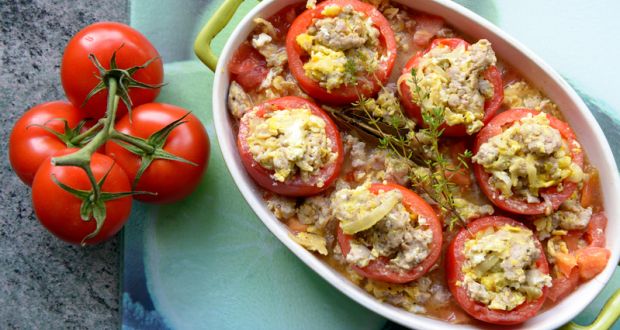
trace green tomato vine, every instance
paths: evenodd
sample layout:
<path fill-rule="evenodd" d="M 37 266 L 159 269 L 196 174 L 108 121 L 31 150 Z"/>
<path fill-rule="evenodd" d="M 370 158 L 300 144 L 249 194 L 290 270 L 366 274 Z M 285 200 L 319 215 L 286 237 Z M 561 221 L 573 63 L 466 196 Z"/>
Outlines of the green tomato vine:
<path fill-rule="evenodd" d="M 121 100 L 126 105 L 130 117 L 132 104 L 129 94 L 129 89 L 136 88 L 157 89 L 164 84 L 152 85 L 143 83 L 134 79 L 132 75 L 139 70 L 145 68 L 153 62 L 156 58 L 151 59 L 142 65 L 126 69 L 117 68 L 115 51 L 110 60 L 110 69 L 105 69 L 93 54 L 88 56 L 100 73 L 100 82 L 88 95 L 84 101 L 83 106 L 92 96 L 107 90 L 108 94 L 106 113 L 97 123 L 83 133 L 78 133 L 83 126 L 83 122 L 75 128 L 64 131 L 70 133 L 58 137 L 69 146 L 77 146 L 81 148 L 73 153 L 58 157 L 53 157 L 51 161 L 54 166 L 75 166 L 84 170 L 90 181 L 92 189 L 88 191 L 75 189 L 60 182 L 55 177 L 51 178 L 58 186 L 82 201 L 80 212 L 81 220 L 90 221 L 93 217 L 96 222 L 96 229 L 81 240 L 83 246 L 88 239 L 95 237 L 101 229 L 106 217 L 106 211 L 105 202 L 137 194 L 152 194 L 149 192 L 135 191 L 135 186 L 144 172 L 155 159 L 165 159 L 188 163 L 193 165 L 197 165 L 162 149 L 168 136 L 173 129 L 184 123 L 184 119 L 189 113 L 156 132 L 146 139 L 136 137 L 118 131 L 114 128 L 118 106 Z M 141 166 L 133 182 L 132 191 L 108 193 L 102 190 L 107 174 L 101 180 L 97 181 L 92 171 L 90 164 L 93 154 L 109 140 L 116 141 L 127 150 L 141 157 Z"/>

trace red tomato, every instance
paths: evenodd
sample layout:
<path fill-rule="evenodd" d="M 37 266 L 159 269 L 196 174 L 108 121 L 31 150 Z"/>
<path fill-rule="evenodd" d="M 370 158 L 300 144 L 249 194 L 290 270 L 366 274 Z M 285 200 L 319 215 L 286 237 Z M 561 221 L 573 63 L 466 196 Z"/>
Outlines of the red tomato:
<path fill-rule="evenodd" d="M 573 268 L 568 277 L 562 275 L 552 280 L 552 287 L 548 289 L 547 297 L 553 302 L 563 299 L 565 297 L 575 289 L 579 282 L 579 271 L 577 268 Z"/>
<path fill-rule="evenodd" d="M 489 175 L 480 164 L 474 163 L 473 166 L 474 174 L 483 193 L 498 207 L 507 211 L 519 214 L 530 215 L 537 215 L 545 213 L 547 206 L 545 199 L 550 202 L 553 210 L 556 210 L 564 201 L 570 197 L 577 187 L 575 183 L 568 181 L 567 179 L 562 182 L 563 189 L 559 191 L 556 186 L 543 189 L 540 192 L 543 201 L 539 203 L 531 203 L 513 196 L 505 198 L 494 188 L 489 183 Z M 518 108 L 509 110 L 498 115 L 492 120 L 478 133 L 473 150 L 474 156 L 478 151 L 480 146 L 486 142 L 492 137 L 501 133 L 505 127 L 510 126 L 524 117 L 529 114 L 537 115 L 541 112 L 530 109 Z M 576 139 L 575 135 L 568 124 L 548 114 L 546 114 L 551 126 L 559 131 L 562 137 L 568 144 L 573 162 L 583 168 L 583 152 Z"/>
<path fill-rule="evenodd" d="M 568 249 L 571 253 L 579 249 L 579 244 L 582 234 L 583 236 L 583 231 L 575 230 L 570 230 L 567 235 L 563 236 L 562 239 L 566 244 Z"/>
<path fill-rule="evenodd" d="M 417 279 L 426 274 L 436 263 L 441 253 L 442 239 L 442 226 L 433 208 L 414 192 L 402 186 L 395 184 L 371 184 L 370 191 L 376 195 L 381 191 L 399 190 L 403 195 L 402 203 L 408 211 L 426 218 L 433 235 L 433 240 L 429 247 L 431 253 L 422 262 L 407 272 L 398 272 L 388 267 L 390 262 L 388 258 L 384 257 L 371 261 L 366 267 L 350 266 L 362 276 L 375 280 L 392 283 L 406 283 Z M 350 242 L 353 236 L 344 234 L 339 225 L 337 232 L 337 239 L 343 255 L 346 257 L 350 250 Z"/>
<path fill-rule="evenodd" d="M 465 288 L 456 284 L 464 279 L 462 268 L 466 258 L 463 252 L 466 242 L 475 234 L 489 227 L 493 227 L 498 228 L 505 225 L 509 225 L 526 229 L 524 225 L 517 221 L 506 217 L 496 216 L 491 216 L 478 219 L 468 224 L 466 228 L 461 229 L 448 248 L 446 259 L 447 283 L 452 294 L 461 307 L 469 314 L 476 319 L 493 324 L 500 324 L 504 325 L 521 323 L 536 315 L 545 301 L 548 289 L 544 286 L 542 296 L 533 301 L 527 301 L 510 311 L 506 311 L 489 309 L 486 305 L 473 300 L 469 297 Z M 549 268 L 541 243 L 533 236 L 536 246 L 540 251 L 540 256 L 536 263 L 536 265 L 541 272 L 545 274 L 549 274 Z"/>
<path fill-rule="evenodd" d="M 177 201 L 190 194 L 198 185 L 208 164 L 210 148 L 209 139 L 204 127 L 198 118 L 191 113 L 184 119 L 185 123 L 173 129 L 166 140 L 163 149 L 174 155 L 197 164 L 197 166 L 173 160 L 155 159 L 143 174 L 137 184 L 136 190 L 156 193 L 158 195 L 134 195 L 135 199 L 147 202 L 166 203 Z M 171 105 L 160 103 L 147 103 L 133 109 L 130 122 L 129 114 L 122 118 L 116 125 L 116 129 L 120 132 L 141 138 L 147 138 L 167 125 L 188 113 L 185 109 Z M 141 158 L 122 147 L 114 141 L 106 143 L 106 154 L 113 158 L 125 171 L 133 183 L 141 164 Z"/>
<path fill-rule="evenodd" d="M 231 73 L 231 79 L 237 81 L 246 91 L 257 88 L 267 76 L 268 72 L 266 61 L 264 57 L 245 40 L 235 52 L 231 61 L 229 64 L 229 69 Z"/>
<path fill-rule="evenodd" d="M 264 116 L 268 112 L 290 109 L 298 109 L 302 107 L 308 107 L 313 115 L 318 116 L 326 122 L 326 131 L 327 137 L 333 142 L 332 151 L 338 155 L 336 160 L 324 168 L 314 177 L 307 182 L 302 181 L 298 175 L 284 182 L 275 181 L 272 177 L 273 171 L 265 168 L 255 161 L 253 156 L 249 150 L 247 143 L 247 136 L 249 133 L 249 129 L 246 117 L 241 118 L 238 135 L 237 144 L 241 159 L 244 166 L 249 174 L 256 182 L 260 186 L 267 190 L 281 195 L 292 196 L 306 196 L 315 195 L 329 188 L 332 183 L 337 179 L 343 162 L 344 154 L 340 134 L 336 125 L 326 113 L 321 108 L 311 101 L 299 97 L 289 96 L 268 101 L 258 106 L 256 114 L 260 117 Z M 320 187 L 316 185 L 320 181 L 324 184 Z"/>
<path fill-rule="evenodd" d="M 64 190 L 52 181 L 52 175 L 62 183 L 75 189 L 89 191 L 93 189 L 84 169 L 72 166 L 53 166 L 49 157 L 42 164 L 35 176 L 32 188 L 32 197 L 35 214 L 44 227 L 59 238 L 71 243 L 78 244 L 96 229 L 96 221 L 92 218 L 88 221 L 82 220 L 80 214 L 82 200 Z M 131 188 L 127 175 L 112 159 L 96 152 L 91 159 L 91 167 L 95 178 L 99 181 L 110 171 L 101 189 L 105 192 L 129 192 Z M 106 202 L 106 217 L 100 232 L 94 237 L 84 243 L 89 244 L 95 244 L 107 240 L 118 232 L 127 220 L 130 214 L 132 200 L 130 196 Z M 68 154 L 78 149 L 66 149 L 57 153 L 56 156 Z"/>
<path fill-rule="evenodd" d="M 584 239 L 588 242 L 589 246 L 594 247 L 604 248 L 606 244 L 605 230 L 607 225 L 607 220 L 606 216 L 604 212 L 600 212 L 592 215 L 587 227 L 584 235 Z"/>
<path fill-rule="evenodd" d="M 288 56 L 290 71 L 297 80 L 302 89 L 309 95 L 323 102 L 333 104 L 347 104 L 358 100 L 360 96 L 370 97 L 377 93 L 387 81 L 393 68 L 397 53 L 395 37 L 388 21 L 375 6 L 355 0 L 330 0 L 319 3 L 314 9 L 308 9 L 296 18 L 289 30 L 286 40 L 286 49 Z M 363 77 L 358 77 L 357 85 L 344 85 L 329 92 L 316 81 L 307 76 L 303 67 L 304 59 L 307 55 L 297 42 L 295 37 L 306 32 L 315 19 L 325 18 L 321 13 L 325 7 L 331 5 L 338 5 L 342 7 L 349 5 L 353 7 L 355 11 L 362 12 L 370 18 L 375 26 L 380 32 L 381 52 L 379 65 L 376 71 Z"/>
<path fill-rule="evenodd" d="M 557 252 L 555 256 L 556 262 L 556 264 L 558 268 L 563 275 L 568 276 L 570 275 L 573 269 L 573 268 L 577 266 L 577 260 L 575 256 L 571 253 L 567 253 Z"/>
<path fill-rule="evenodd" d="M 284 8 L 274 15 L 267 20 L 272 23 L 272 24 L 275 29 L 275 37 L 277 41 L 281 41 L 285 39 L 287 32 L 298 14 L 302 12 L 306 8 L 302 5 L 292 5 Z"/>
<path fill-rule="evenodd" d="M 493 117 L 501 105 L 503 100 L 503 87 L 501 74 L 495 66 L 490 66 L 483 74 L 484 78 L 491 83 L 494 89 L 494 95 L 485 101 L 484 108 L 485 114 L 483 118 L 484 124 L 487 124 Z M 455 38 L 447 38 L 445 39 L 435 39 L 427 49 L 414 55 L 406 64 L 402 72 L 403 75 L 410 75 L 412 69 L 417 67 L 421 58 L 434 47 L 443 46 L 454 49 L 462 45 L 469 48 L 469 43 L 461 39 Z M 407 115 L 414 119 L 419 123 L 424 123 L 422 116 L 421 108 L 411 99 L 412 91 L 404 80 L 399 84 L 399 89 L 402 104 Z M 450 126 L 445 123 L 440 127 L 444 129 L 443 136 L 456 137 L 467 136 L 465 124 Z"/>
<path fill-rule="evenodd" d="M 65 133 L 65 123 L 60 119 L 65 119 L 68 125 L 73 128 L 78 125 L 82 118 L 80 110 L 76 108 L 68 102 L 60 101 L 54 101 L 35 106 L 29 110 L 16 122 L 10 135 L 9 150 L 9 156 L 11 165 L 16 173 L 23 182 L 30 186 L 39 167 L 44 160 L 58 151 L 68 148 L 66 144 L 53 134 L 35 125 L 41 125 L 46 127 L 59 133 Z"/>
<path fill-rule="evenodd" d="M 588 178 L 583 182 L 583 186 L 581 191 L 581 195 L 580 202 L 582 207 L 586 208 L 593 205 L 596 209 L 595 203 L 601 199 L 599 187 L 600 187 L 599 176 L 597 170 L 592 170 L 589 174 Z"/>
<path fill-rule="evenodd" d="M 606 266 L 610 256 L 610 252 L 608 249 L 599 247 L 586 247 L 578 250 L 575 254 L 577 260 L 577 264 L 579 268 L 579 274 L 581 279 L 586 280 L 590 280 L 604 270 Z"/>
<path fill-rule="evenodd" d="M 76 107 L 81 107 L 87 96 L 99 82 L 99 72 L 89 58 L 89 54 L 94 54 L 104 68 L 109 69 L 112 54 L 117 51 L 116 60 L 118 68 L 124 69 L 145 64 L 149 60 L 158 57 L 159 54 L 152 44 L 138 31 L 124 24 L 112 22 L 100 22 L 88 26 L 77 33 L 69 42 L 64 52 L 61 65 L 61 81 L 68 100 Z M 138 70 L 132 77 L 138 81 L 149 84 L 161 84 L 163 80 L 163 65 L 161 60 L 157 59 L 146 68 Z M 100 118 L 105 115 L 107 104 L 107 92 L 103 91 L 90 98 L 82 109 L 87 117 Z M 159 93 L 159 89 L 151 89 L 133 88 L 128 92 L 134 106 L 154 101 Z M 126 107 L 121 101 L 118 107 L 117 118 L 122 117 L 127 111 Z"/>
<path fill-rule="evenodd" d="M 430 41 L 439 31 L 443 26 L 445 22 L 444 22 L 443 18 L 436 16 L 425 14 L 420 14 L 413 16 L 416 23 L 416 30 L 413 37 L 413 41 L 415 45 L 419 47 L 423 47 L 427 46 Z"/>

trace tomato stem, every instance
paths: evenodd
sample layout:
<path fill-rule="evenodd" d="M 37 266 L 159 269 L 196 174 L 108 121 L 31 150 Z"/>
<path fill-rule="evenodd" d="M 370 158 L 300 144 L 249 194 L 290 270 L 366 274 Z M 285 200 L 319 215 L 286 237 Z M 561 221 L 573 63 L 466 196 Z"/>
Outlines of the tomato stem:
<path fill-rule="evenodd" d="M 130 144 L 142 150 L 148 154 L 152 154 L 156 151 L 156 147 L 150 144 L 143 139 L 134 137 L 130 135 L 124 134 L 115 130 L 110 133 L 110 138 L 117 140 Z"/>
<path fill-rule="evenodd" d="M 84 132 L 72 138 L 69 142 L 70 144 L 74 146 L 79 147 L 80 143 L 86 139 L 87 138 L 94 135 L 96 133 L 103 127 L 103 123 L 100 119 L 97 123 L 90 128 Z"/>
<path fill-rule="evenodd" d="M 108 77 L 107 83 L 108 87 L 108 103 L 106 115 L 100 122 L 104 127 L 81 149 L 71 154 L 60 157 L 52 157 L 52 164 L 59 166 L 78 166 L 84 168 L 89 165 L 92 154 L 96 152 L 109 138 L 110 134 L 114 129 L 114 123 L 120 98 L 117 94 L 118 84 L 117 78 L 113 77 Z"/>

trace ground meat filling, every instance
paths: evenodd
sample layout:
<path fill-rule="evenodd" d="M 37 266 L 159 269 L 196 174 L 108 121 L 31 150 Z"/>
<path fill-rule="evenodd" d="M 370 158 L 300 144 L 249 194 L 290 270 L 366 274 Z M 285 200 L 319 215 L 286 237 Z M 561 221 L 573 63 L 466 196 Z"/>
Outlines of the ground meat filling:
<path fill-rule="evenodd" d="M 537 218 L 534 222 L 538 238 L 542 240 L 546 239 L 552 236 L 562 236 L 568 234 L 568 231 L 573 230 L 581 230 L 586 229 L 592 216 L 593 212 L 592 207 L 584 208 L 576 198 L 571 198 L 560 205 L 560 209 L 550 215 Z"/>
<path fill-rule="evenodd" d="M 341 227 L 345 234 L 354 235 L 350 243 L 351 248 L 346 257 L 347 261 L 361 267 L 367 266 L 369 262 L 380 257 L 387 257 L 390 261 L 390 266 L 394 271 L 405 272 L 410 270 L 424 260 L 430 253 L 429 246 L 433 238 L 432 232 L 425 218 L 409 212 L 402 203 L 402 195 L 399 191 L 395 190 L 374 194 L 368 190 L 368 185 L 363 185 L 353 189 L 343 189 L 336 192 L 332 197 L 335 218 L 339 220 Z"/>
<path fill-rule="evenodd" d="M 543 293 L 543 287 L 551 287 L 551 277 L 547 274 L 542 273 L 536 266 L 536 261 L 540 255 L 540 250 L 536 247 L 532 232 L 527 229 L 509 225 L 505 225 L 496 230 L 492 226 L 476 234 L 476 236 L 465 243 L 464 250 L 465 261 L 461 269 L 464 275 L 463 280 L 457 284 L 466 288 L 468 296 L 472 299 L 485 305 L 490 309 L 509 311 L 527 301 L 538 299 Z"/>
<path fill-rule="evenodd" d="M 481 145 L 480 149 L 472 159 L 476 163 L 482 165 L 487 173 L 491 174 L 489 184 L 500 191 L 503 197 L 515 196 L 526 199 L 530 203 L 540 203 L 539 194 L 540 189 L 556 186 L 561 190 L 561 183 L 565 178 L 573 182 L 580 182 L 583 178 L 583 173 L 580 167 L 572 161 L 569 149 L 558 130 L 550 126 L 547 116 L 542 113 L 535 116 L 530 114 Z"/>
<path fill-rule="evenodd" d="M 504 96 L 503 103 L 508 109 L 517 108 L 527 108 L 545 112 L 557 116 L 559 112 L 556 105 L 550 100 L 544 96 L 537 90 L 523 81 L 517 81 L 504 87 Z"/>
<path fill-rule="evenodd" d="M 465 125 L 467 134 L 473 134 L 477 132 L 483 127 L 484 107 L 485 100 L 493 97 L 494 89 L 490 82 L 483 78 L 483 72 L 496 63 L 496 57 L 489 41 L 483 39 L 468 47 L 464 45 L 459 46 L 454 49 L 441 45 L 433 48 L 421 58 L 415 72 L 415 78 L 409 72 L 401 77 L 408 85 L 412 93 L 406 97 L 410 97 L 424 111 L 429 111 L 436 108 L 443 108 L 446 125 L 452 126 L 461 124 Z"/>
<path fill-rule="evenodd" d="M 309 182 L 325 166 L 335 161 L 337 154 L 332 151 L 333 141 L 327 136 L 325 128 L 326 124 L 323 119 L 315 115 L 307 108 L 299 109 L 289 109 L 270 112 L 261 117 L 257 116 L 255 111 L 247 113 L 243 119 L 247 122 L 249 131 L 247 138 L 247 145 L 255 161 L 265 168 L 274 171 L 272 178 L 282 183 L 298 173 L 302 181 Z M 317 186 L 322 187 L 324 182 L 318 181 Z"/>
<path fill-rule="evenodd" d="M 359 77 L 374 72 L 378 68 L 379 56 L 378 50 L 380 32 L 373 24 L 372 20 L 363 13 L 356 11 L 349 5 L 343 7 L 336 5 L 328 5 L 322 12 L 323 18 L 315 19 L 306 32 L 297 36 L 296 41 L 303 50 L 310 55 L 309 59 L 303 67 L 307 76 L 318 82 L 320 86 L 330 91 L 345 85 L 355 85 Z"/>

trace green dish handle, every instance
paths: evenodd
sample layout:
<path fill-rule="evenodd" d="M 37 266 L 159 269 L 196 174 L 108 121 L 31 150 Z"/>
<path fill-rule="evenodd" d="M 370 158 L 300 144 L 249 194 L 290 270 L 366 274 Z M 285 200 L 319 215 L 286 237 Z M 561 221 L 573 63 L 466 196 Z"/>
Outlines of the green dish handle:
<path fill-rule="evenodd" d="M 587 326 L 582 326 L 575 323 L 571 322 L 562 327 L 561 330 L 606 330 L 611 328 L 611 327 L 620 315 L 620 290 L 617 290 L 609 299 L 606 303 L 602 309 L 600 313 L 593 323 Z"/>
<path fill-rule="evenodd" d="M 224 0 L 223 4 L 222 4 L 208 21 L 199 33 L 194 43 L 194 51 L 198 58 L 210 69 L 215 72 L 217 66 L 218 58 L 211 47 L 211 43 L 213 39 L 228 23 L 238 8 L 244 0 Z"/>

